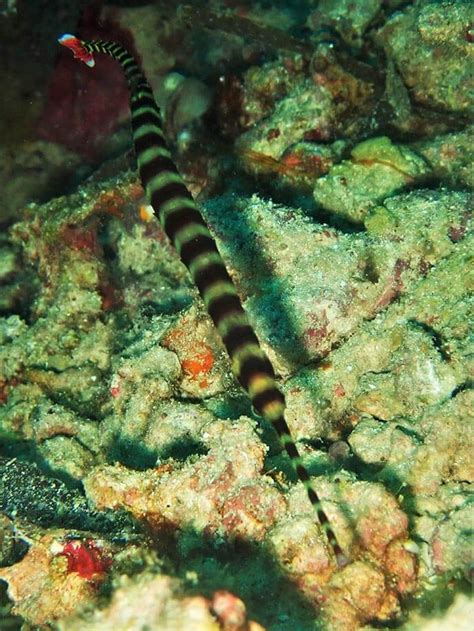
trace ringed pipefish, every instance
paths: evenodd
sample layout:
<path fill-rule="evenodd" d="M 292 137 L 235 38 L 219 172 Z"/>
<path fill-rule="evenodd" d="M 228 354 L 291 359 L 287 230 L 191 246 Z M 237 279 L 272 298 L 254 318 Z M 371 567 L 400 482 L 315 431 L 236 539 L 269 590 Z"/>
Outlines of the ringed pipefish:
<path fill-rule="evenodd" d="M 66 33 L 57 41 L 72 51 L 75 57 L 91 67 L 95 65 L 93 53 L 103 53 L 118 61 L 125 75 L 129 90 L 133 140 L 141 180 L 147 196 L 164 230 L 188 269 L 229 355 L 233 374 L 246 392 L 259 415 L 272 424 L 290 459 L 297 476 L 304 486 L 322 528 L 325 533 L 338 564 L 343 567 L 348 561 L 341 548 L 293 439 L 284 416 L 286 406 L 284 396 L 277 385 L 274 371 L 254 332 L 213 238 L 197 205 L 174 164 L 163 131 L 160 110 L 155 101 L 151 87 L 134 57 L 120 44 L 98 40 L 84 41 Z"/>

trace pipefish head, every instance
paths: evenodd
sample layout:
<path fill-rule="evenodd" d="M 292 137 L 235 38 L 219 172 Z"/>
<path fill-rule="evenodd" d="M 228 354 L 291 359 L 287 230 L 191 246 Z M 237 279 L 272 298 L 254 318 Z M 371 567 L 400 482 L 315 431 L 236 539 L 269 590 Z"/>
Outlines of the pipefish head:
<path fill-rule="evenodd" d="M 95 61 L 92 53 L 88 50 L 83 42 L 72 34 L 63 34 L 58 40 L 59 43 L 69 49 L 73 52 L 74 58 L 78 59 L 90 67 L 95 67 Z"/>

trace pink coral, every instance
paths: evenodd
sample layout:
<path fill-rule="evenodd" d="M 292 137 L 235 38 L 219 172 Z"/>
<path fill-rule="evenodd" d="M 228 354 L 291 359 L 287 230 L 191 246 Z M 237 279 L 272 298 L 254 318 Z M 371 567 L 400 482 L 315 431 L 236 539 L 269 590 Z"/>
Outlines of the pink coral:
<path fill-rule="evenodd" d="M 67 558 L 67 569 L 68 573 L 75 572 L 82 578 L 88 580 L 99 577 L 105 573 L 110 567 L 112 562 L 110 557 L 105 554 L 102 546 L 90 539 L 83 542 L 76 540 L 65 542 L 62 551 L 58 554 Z"/>

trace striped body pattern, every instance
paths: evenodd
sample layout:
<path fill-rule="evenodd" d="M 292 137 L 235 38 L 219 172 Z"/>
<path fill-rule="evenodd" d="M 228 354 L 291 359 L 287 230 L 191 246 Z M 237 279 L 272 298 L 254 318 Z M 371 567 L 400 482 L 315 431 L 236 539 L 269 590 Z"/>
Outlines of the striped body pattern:
<path fill-rule="evenodd" d="M 74 56 L 90 66 L 94 65 L 93 52 L 104 53 L 116 59 L 121 65 L 129 86 L 133 138 L 141 180 L 149 200 L 164 230 L 191 274 L 230 357 L 233 374 L 247 393 L 256 411 L 273 426 L 292 463 L 298 477 L 305 487 L 310 501 L 316 511 L 319 522 L 325 533 L 339 565 L 344 565 L 347 561 L 302 461 L 284 417 L 285 399 L 276 382 L 273 368 L 259 343 L 211 234 L 196 203 L 188 190 L 173 161 L 163 133 L 160 111 L 154 99 L 151 87 L 131 54 L 118 43 L 99 41 L 82 41 L 71 35 L 65 35 L 58 41 L 73 51 Z"/>

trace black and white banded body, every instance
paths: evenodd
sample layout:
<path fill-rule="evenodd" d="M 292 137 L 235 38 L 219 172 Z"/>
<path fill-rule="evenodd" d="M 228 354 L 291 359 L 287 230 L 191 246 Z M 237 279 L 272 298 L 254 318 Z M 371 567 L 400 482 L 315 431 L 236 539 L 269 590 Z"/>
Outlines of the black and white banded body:
<path fill-rule="evenodd" d="M 316 512 L 320 525 L 325 533 L 339 565 L 344 565 L 347 560 L 338 542 L 292 437 L 285 418 L 285 399 L 276 382 L 273 367 L 260 345 L 246 314 L 214 240 L 196 203 L 187 188 L 174 163 L 163 132 L 161 116 L 150 86 L 135 59 L 125 48 L 115 42 L 93 41 L 82 41 L 71 35 L 65 35 L 58 41 L 73 51 L 74 55 L 89 66 L 94 66 L 93 52 L 103 53 L 112 57 L 120 63 L 129 86 L 133 139 L 141 180 L 147 196 L 164 230 L 187 267 L 229 354 L 233 374 L 247 393 L 256 411 L 273 425 Z"/>

